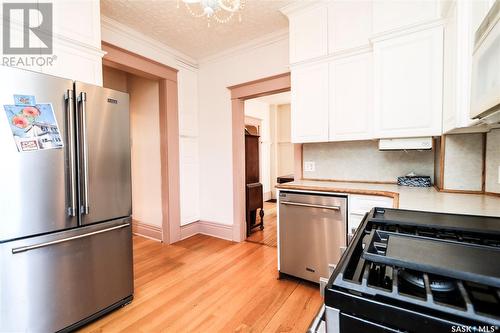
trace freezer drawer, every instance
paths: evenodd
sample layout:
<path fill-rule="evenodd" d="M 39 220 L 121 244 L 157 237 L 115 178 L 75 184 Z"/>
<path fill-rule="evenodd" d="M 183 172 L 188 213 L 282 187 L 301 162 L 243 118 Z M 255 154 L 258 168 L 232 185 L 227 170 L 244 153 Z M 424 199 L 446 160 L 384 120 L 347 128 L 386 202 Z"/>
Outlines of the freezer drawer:
<path fill-rule="evenodd" d="M 320 277 L 329 279 L 329 265 L 337 263 L 341 257 L 342 247 L 346 247 L 346 214 L 347 198 L 338 196 L 295 193 L 281 191 L 279 197 L 279 238 L 280 272 L 319 283 Z"/>
<path fill-rule="evenodd" d="M 2 264 L 0 268 L 0 332 L 55 332 L 82 320 L 132 295 L 133 291 L 132 246 L 130 219 L 128 218 L 54 234 L 0 244 L 0 258 Z"/>

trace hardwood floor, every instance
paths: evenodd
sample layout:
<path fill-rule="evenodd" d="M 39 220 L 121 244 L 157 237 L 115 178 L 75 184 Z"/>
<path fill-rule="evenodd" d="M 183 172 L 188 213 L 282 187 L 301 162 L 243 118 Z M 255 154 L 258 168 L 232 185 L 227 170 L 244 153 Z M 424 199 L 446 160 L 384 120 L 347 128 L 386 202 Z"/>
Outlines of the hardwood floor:
<path fill-rule="evenodd" d="M 84 327 L 81 332 L 294 332 L 305 332 L 320 306 L 322 302 L 317 285 L 289 279 L 277 280 L 277 265 L 276 248 L 249 242 L 235 243 L 202 235 L 197 235 L 172 245 L 165 245 L 145 238 L 134 236 L 134 253 L 135 297 L 132 303 Z"/>
<path fill-rule="evenodd" d="M 247 241 L 261 244 L 274 247 L 277 247 L 277 210 L 276 203 L 270 202 L 264 202 L 264 209 L 265 213 L 264 222 L 265 230 L 253 229 L 255 230 L 247 239 Z"/>

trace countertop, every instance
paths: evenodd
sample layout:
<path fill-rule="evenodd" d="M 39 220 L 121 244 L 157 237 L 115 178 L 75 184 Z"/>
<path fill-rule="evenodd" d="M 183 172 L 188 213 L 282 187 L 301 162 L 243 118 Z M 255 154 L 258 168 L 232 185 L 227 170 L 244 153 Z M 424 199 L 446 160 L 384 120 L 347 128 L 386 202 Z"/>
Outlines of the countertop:
<path fill-rule="evenodd" d="M 399 186 L 395 184 L 381 184 L 350 182 L 327 181 L 305 180 L 298 180 L 296 181 L 277 185 L 276 188 L 283 189 L 341 193 L 385 196 L 394 198 L 395 202 L 399 204 L 399 209 L 417 210 L 448 213 L 452 213 L 473 215 L 496 216 L 500 217 L 500 196 L 496 196 L 477 194 L 446 193 L 437 191 L 434 187 L 426 188 L 416 188 L 403 186 Z"/>

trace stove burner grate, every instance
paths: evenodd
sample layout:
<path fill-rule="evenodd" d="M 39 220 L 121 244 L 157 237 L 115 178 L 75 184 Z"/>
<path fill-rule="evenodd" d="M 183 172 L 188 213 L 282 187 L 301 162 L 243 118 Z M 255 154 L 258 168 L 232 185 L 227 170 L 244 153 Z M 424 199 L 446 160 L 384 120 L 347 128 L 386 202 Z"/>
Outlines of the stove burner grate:
<path fill-rule="evenodd" d="M 425 281 L 423 275 L 413 271 L 409 270 L 403 270 L 403 269 L 399 271 L 399 278 L 402 280 L 407 282 L 416 287 L 425 289 Z M 430 279 L 429 284 L 431 291 L 440 292 L 450 292 L 456 289 L 456 284 L 452 281 L 444 279 L 445 278 L 437 277 Z"/>

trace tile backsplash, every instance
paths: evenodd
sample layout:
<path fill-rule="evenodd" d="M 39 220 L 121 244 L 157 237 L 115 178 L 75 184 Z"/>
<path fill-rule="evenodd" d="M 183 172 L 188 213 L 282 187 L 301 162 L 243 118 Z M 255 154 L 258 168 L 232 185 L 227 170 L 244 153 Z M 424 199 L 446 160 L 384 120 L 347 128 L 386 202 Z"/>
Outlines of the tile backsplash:
<path fill-rule="evenodd" d="M 485 171 L 485 192 L 500 193 L 500 129 L 494 129 L 487 134 L 486 156 Z"/>
<path fill-rule="evenodd" d="M 349 142 L 312 143 L 303 145 L 303 162 L 314 162 L 314 171 L 304 171 L 302 177 L 312 179 L 322 179 L 356 181 L 367 181 L 396 182 L 398 176 L 403 176 L 413 171 L 418 175 L 432 176 L 433 179 L 434 171 L 434 153 L 430 151 L 378 151 L 378 141 L 353 141 Z"/>

